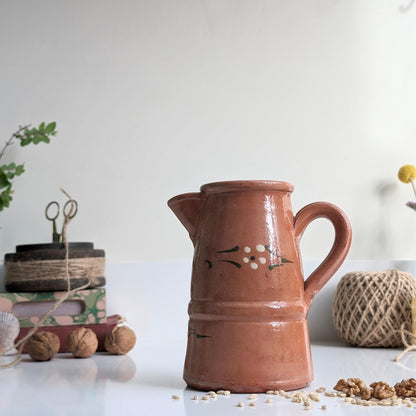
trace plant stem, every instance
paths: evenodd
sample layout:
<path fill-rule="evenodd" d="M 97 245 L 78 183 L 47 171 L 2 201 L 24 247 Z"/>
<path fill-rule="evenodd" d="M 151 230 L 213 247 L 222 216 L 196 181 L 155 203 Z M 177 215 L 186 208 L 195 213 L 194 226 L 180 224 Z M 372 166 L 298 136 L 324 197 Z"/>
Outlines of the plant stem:
<path fill-rule="evenodd" d="M 16 138 L 19 134 L 22 131 L 29 127 L 31 125 L 27 125 L 23 126 L 20 126 L 18 130 L 14 133 L 13 134 L 8 141 L 7 140 L 3 148 L 0 153 L 0 161 L 3 156 L 8 146 L 9 147 L 12 143 L 14 138 Z"/>
<path fill-rule="evenodd" d="M 410 182 L 412 186 L 415 196 L 416 196 L 416 187 L 414 182 L 413 179 L 410 178 Z"/>

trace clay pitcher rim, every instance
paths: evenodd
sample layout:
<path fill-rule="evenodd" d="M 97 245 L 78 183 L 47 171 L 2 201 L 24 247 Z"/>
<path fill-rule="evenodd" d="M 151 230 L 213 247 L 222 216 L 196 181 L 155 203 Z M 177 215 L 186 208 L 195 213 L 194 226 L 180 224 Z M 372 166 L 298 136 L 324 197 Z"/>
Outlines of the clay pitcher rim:
<path fill-rule="evenodd" d="M 255 190 L 281 191 L 288 192 L 292 192 L 294 189 L 294 185 L 288 182 L 281 181 L 267 180 L 234 180 L 230 181 L 222 181 L 207 183 L 201 186 L 200 189 L 201 192 L 209 193 L 224 192 L 234 191 Z"/>

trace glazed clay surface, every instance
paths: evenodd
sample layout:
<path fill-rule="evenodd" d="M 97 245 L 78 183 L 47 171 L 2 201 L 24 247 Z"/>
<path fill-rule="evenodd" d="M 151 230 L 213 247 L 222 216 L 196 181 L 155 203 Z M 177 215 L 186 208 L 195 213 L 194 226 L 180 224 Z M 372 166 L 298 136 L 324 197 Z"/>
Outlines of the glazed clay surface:
<path fill-rule="evenodd" d="M 233 392 L 260 392 L 279 389 L 290 390 L 304 387 L 312 381 L 313 373 L 308 330 L 306 318 L 312 299 L 341 265 L 347 254 L 351 241 L 351 228 L 345 215 L 337 206 L 324 202 L 312 203 L 293 215 L 290 198 L 294 186 L 286 182 L 268 181 L 229 181 L 203 185 L 200 192 L 180 195 L 169 200 L 168 204 L 188 231 L 194 246 L 187 350 L 183 376 L 189 386 L 203 390 L 227 389 Z M 321 217 L 329 219 L 335 228 L 335 240 L 328 256 L 305 281 L 302 272 L 299 242 L 306 227 L 312 220 Z"/>

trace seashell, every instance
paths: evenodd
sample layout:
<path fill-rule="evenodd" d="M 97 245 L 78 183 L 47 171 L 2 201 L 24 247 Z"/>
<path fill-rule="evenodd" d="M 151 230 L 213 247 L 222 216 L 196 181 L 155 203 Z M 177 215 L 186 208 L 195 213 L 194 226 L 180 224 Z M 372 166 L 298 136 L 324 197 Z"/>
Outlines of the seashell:
<path fill-rule="evenodd" d="M 7 355 L 14 354 L 18 351 L 13 347 L 15 341 L 18 336 L 20 331 L 20 327 L 18 319 L 12 314 L 8 312 L 0 312 L 0 355 Z"/>

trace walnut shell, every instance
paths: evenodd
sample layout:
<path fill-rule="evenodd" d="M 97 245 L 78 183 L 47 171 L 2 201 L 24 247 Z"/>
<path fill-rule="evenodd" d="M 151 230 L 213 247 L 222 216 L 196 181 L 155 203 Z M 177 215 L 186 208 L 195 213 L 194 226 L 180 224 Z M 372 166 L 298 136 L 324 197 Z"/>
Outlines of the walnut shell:
<path fill-rule="evenodd" d="M 88 358 L 96 352 L 98 345 L 98 340 L 96 334 L 90 329 L 85 328 L 81 327 L 74 330 L 68 335 L 66 343 L 68 350 L 72 353 L 75 358 Z"/>
<path fill-rule="evenodd" d="M 134 331 L 127 327 L 123 326 L 113 328 L 111 332 L 106 336 L 105 341 L 105 347 L 106 351 L 112 354 L 124 355 L 131 350 L 134 346 L 136 342 L 136 337 Z"/>
<path fill-rule="evenodd" d="M 51 360 L 60 349 L 60 341 L 57 335 L 47 331 L 39 331 L 34 334 L 28 339 L 27 344 L 27 350 L 31 358 L 36 361 L 46 361 Z"/>

